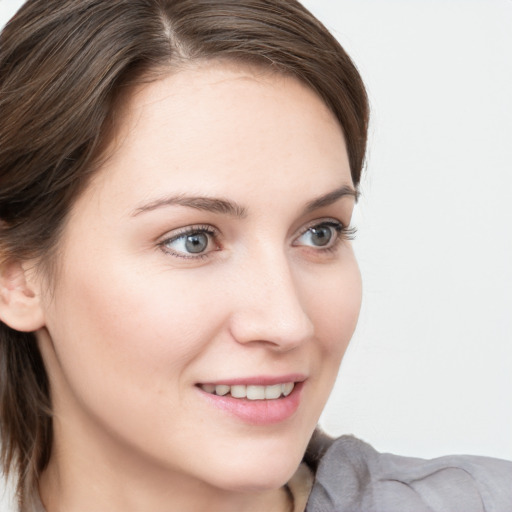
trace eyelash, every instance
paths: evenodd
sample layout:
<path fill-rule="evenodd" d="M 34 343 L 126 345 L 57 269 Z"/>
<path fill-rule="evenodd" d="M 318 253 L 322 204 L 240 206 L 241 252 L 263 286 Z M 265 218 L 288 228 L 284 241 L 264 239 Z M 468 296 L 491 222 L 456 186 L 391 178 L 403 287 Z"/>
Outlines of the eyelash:
<path fill-rule="evenodd" d="M 340 243 L 344 241 L 351 241 L 355 239 L 357 231 L 356 227 L 345 226 L 344 224 L 334 219 L 324 219 L 326 220 L 315 221 L 305 226 L 296 239 L 298 239 L 312 229 L 326 226 L 334 229 L 336 233 L 336 237 L 332 243 L 327 247 L 323 247 L 319 246 L 313 249 L 316 253 L 335 253 Z"/>
<path fill-rule="evenodd" d="M 196 226 L 190 226 L 179 230 L 170 237 L 163 239 L 158 245 L 164 253 L 180 258 L 190 260 L 205 259 L 221 247 L 218 241 L 220 237 L 220 232 L 215 228 L 210 225 L 198 225 Z M 311 246 L 304 246 L 314 250 L 317 253 L 334 253 L 341 242 L 346 241 L 354 240 L 357 230 L 355 227 L 347 227 L 337 220 L 331 219 L 316 221 L 307 225 L 303 228 L 295 239 L 296 240 L 306 234 L 309 230 L 326 226 L 335 230 L 336 236 L 333 242 L 327 247 L 318 246 L 314 248 Z M 170 243 L 180 239 L 180 238 L 197 234 L 206 234 L 211 239 L 217 242 L 217 248 L 205 253 L 199 253 L 195 255 L 189 255 L 173 250 L 168 247 Z M 299 244 L 294 246 L 300 246 Z"/>
<path fill-rule="evenodd" d="M 200 259 L 204 259 L 209 257 L 212 251 L 205 253 L 200 253 L 196 255 L 187 255 L 168 248 L 166 245 L 183 237 L 184 237 L 196 234 L 206 234 L 211 239 L 217 240 L 221 237 L 219 231 L 210 225 L 199 225 L 195 226 L 191 226 L 183 228 L 172 234 L 172 236 L 161 241 L 158 245 L 163 251 L 165 253 L 180 258 L 189 260 Z M 219 246 L 218 241 L 216 246 Z"/>

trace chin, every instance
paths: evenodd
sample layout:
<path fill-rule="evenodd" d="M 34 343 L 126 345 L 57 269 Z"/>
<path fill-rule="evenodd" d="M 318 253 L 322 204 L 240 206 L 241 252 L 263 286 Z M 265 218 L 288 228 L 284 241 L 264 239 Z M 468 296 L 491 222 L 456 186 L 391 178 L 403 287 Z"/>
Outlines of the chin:
<path fill-rule="evenodd" d="M 215 475 L 213 484 L 217 487 L 241 492 L 248 491 L 262 491 L 276 489 L 286 484 L 296 471 L 302 460 L 307 442 L 290 442 L 296 437 L 291 435 L 286 441 L 269 440 L 259 441 L 252 439 L 248 442 L 239 442 L 224 453 L 217 470 L 209 473 Z"/>
<path fill-rule="evenodd" d="M 214 482 L 214 486 L 234 492 L 260 492 L 273 490 L 282 487 L 290 480 L 300 464 L 300 460 L 287 465 L 280 461 L 276 468 L 276 460 L 270 458 L 267 462 L 256 467 L 249 466 L 239 471 L 222 470 L 223 475 Z"/>

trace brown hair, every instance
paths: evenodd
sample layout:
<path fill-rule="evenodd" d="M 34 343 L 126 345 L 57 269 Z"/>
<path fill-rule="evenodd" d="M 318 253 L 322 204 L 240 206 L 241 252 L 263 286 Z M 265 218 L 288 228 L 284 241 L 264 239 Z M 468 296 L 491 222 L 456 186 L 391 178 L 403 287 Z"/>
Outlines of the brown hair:
<path fill-rule="evenodd" d="M 336 116 L 344 131 L 353 181 L 358 186 L 364 160 L 368 120 L 368 102 L 362 81 L 353 63 L 333 36 L 301 4 L 292 0 L 29 0 L 4 29 L 0 41 L 0 263 L 37 258 L 48 271 L 55 260 L 58 238 L 71 206 L 86 185 L 105 142 L 123 91 L 153 70 L 174 68 L 181 62 L 220 58 L 252 63 L 294 76 L 315 90 Z M 0 321 L 0 412 L 1 458 L 6 473 L 14 473 L 21 504 L 49 460 L 52 441 L 50 386 L 33 333 L 16 332 Z"/>

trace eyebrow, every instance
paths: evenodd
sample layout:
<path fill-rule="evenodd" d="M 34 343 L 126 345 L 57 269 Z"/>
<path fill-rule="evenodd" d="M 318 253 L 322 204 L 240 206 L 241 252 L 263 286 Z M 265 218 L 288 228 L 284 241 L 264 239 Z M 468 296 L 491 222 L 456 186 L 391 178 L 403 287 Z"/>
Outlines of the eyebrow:
<path fill-rule="evenodd" d="M 216 198 L 204 196 L 189 196 L 182 194 L 159 199 L 135 209 L 131 215 L 134 216 L 160 208 L 177 205 L 183 206 L 205 211 L 228 215 L 238 218 L 245 218 L 247 215 L 247 209 L 233 201 L 221 198 Z M 354 197 L 357 202 L 359 193 L 351 187 L 347 185 L 343 186 L 333 191 L 323 195 L 307 203 L 304 212 L 308 213 L 329 205 L 346 196 Z"/>
<path fill-rule="evenodd" d="M 309 213 L 321 208 L 328 206 L 334 203 L 340 199 L 347 196 L 353 197 L 357 203 L 359 196 L 359 192 L 350 186 L 344 184 L 343 186 L 333 191 L 319 197 L 307 203 L 305 210 L 306 213 Z"/>
<path fill-rule="evenodd" d="M 166 197 L 155 201 L 135 209 L 131 216 L 136 216 L 142 213 L 154 210 L 163 207 L 177 205 L 184 206 L 200 210 L 228 215 L 239 218 L 245 218 L 247 215 L 247 210 L 233 201 L 220 198 L 215 198 L 203 196 L 189 196 L 181 194 L 174 196 Z"/>

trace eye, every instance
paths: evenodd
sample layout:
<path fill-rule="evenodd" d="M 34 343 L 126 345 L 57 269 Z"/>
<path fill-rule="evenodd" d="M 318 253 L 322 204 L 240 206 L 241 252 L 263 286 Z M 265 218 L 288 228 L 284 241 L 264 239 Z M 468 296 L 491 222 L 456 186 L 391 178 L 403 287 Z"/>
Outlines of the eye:
<path fill-rule="evenodd" d="M 335 247 L 338 242 L 344 239 L 350 239 L 354 232 L 354 230 L 346 228 L 339 221 L 330 220 L 307 227 L 299 237 L 295 240 L 293 245 L 300 246 L 304 246 L 322 249 L 330 249 Z"/>
<path fill-rule="evenodd" d="M 216 233 L 211 227 L 193 227 L 177 233 L 167 238 L 159 244 L 164 251 L 178 257 L 191 258 L 204 256 L 213 251 L 218 250 L 218 246 L 215 242 Z"/>
<path fill-rule="evenodd" d="M 330 225 L 323 224 L 321 225 L 309 228 L 299 239 L 306 245 L 321 247 L 327 246 L 336 235 L 335 228 Z"/>

